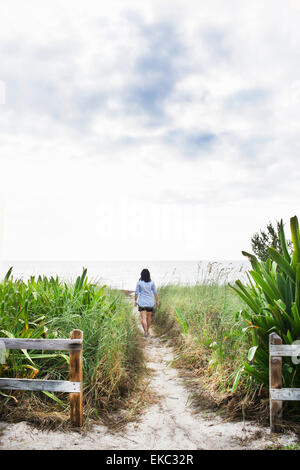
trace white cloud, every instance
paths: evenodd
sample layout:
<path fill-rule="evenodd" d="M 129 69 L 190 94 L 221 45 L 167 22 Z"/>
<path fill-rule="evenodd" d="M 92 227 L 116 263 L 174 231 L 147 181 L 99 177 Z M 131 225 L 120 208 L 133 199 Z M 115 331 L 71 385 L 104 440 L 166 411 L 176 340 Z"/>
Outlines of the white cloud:
<path fill-rule="evenodd" d="M 93 1 L 49 2 L 13 0 L 3 5 L 0 21 L 0 79 L 5 85 L 5 104 L 0 106 L 0 155 L 4 212 L 3 256 L 7 259 L 192 259 L 209 258 L 238 259 L 242 249 L 249 249 L 250 237 L 270 220 L 287 219 L 297 212 L 298 189 L 299 109 L 300 68 L 298 60 L 300 10 L 295 2 L 254 1 L 246 4 L 237 0 L 201 2 L 155 1 L 141 3 L 133 0 L 104 2 Z"/>

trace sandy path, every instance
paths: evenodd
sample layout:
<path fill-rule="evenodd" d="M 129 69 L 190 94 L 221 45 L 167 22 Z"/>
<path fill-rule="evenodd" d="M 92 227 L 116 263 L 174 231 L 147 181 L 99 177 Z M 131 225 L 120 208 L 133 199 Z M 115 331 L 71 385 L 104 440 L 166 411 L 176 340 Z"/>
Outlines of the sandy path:
<path fill-rule="evenodd" d="M 129 423 L 120 433 L 113 433 L 106 427 L 102 425 L 94 425 L 89 433 L 51 431 L 47 432 L 38 430 L 24 422 L 13 424 L 0 423 L 1 439 L 0 449 L 73 449 L 140 450 L 144 449 L 153 450 L 161 449 L 184 450 L 211 449 L 262 449 L 275 443 L 287 445 L 297 441 L 296 437 L 291 434 L 274 436 L 272 440 L 268 429 L 249 422 L 224 422 L 212 412 L 204 411 L 195 415 L 189 405 L 189 394 L 176 370 L 167 363 L 173 359 L 172 348 L 163 343 L 161 339 L 152 334 L 149 338 L 144 340 L 146 353 L 148 361 L 148 367 L 153 370 L 150 387 L 157 394 L 159 399 L 157 403 L 148 407 L 136 422 Z"/>

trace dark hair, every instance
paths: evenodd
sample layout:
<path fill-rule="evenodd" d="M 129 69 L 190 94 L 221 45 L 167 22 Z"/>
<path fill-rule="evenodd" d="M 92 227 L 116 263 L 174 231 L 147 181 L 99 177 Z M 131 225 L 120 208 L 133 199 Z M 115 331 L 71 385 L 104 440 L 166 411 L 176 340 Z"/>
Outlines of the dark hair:
<path fill-rule="evenodd" d="M 151 280 L 150 273 L 148 269 L 143 269 L 141 273 L 141 278 L 139 279 L 145 282 L 150 282 Z"/>

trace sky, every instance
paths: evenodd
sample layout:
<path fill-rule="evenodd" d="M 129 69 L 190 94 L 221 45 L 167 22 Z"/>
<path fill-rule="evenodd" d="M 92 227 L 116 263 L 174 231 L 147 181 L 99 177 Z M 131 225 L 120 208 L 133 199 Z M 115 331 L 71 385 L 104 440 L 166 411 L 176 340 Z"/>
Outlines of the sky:
<path fill-rule="evenodd" d="M 300 5 L 299 1 L 193 0 L 151 0 L 69 1 L 11 0 L 1 5 L 0 26 L 0 160 L 1 168 L 0 205 L 0 257 L 9 260 L 242 260 L 241 250 L 251 251 L 250 237 L 269 223 L 283 218 L 289 236 L 289 219 L 298 213 L 300 194 L 299 138 L 300 116 Z"/>

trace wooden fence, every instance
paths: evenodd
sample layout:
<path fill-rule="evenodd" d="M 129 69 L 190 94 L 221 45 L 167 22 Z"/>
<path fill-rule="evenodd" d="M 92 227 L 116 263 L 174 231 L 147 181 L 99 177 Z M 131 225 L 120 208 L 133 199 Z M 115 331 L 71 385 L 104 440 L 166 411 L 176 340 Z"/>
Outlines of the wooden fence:
<path fill-rule="evenodd" d="M 270 428 L 272 432 L 278 432 L 281 430 L 282 422 L 282 401 L 300 401 L 300 388 L 282 388 L 282 357 L 287 356 L 291 357 L 300 356 L 300 344 L 287 345 L 283 345 L 281 337 L 275 333 L 271 333 L 269 336 L 269 377 L 270 399 Z"/>
<path fill-rule="evenodd" d="M 0 389 L 13 390 L 48 391 L 55 392 L 65 392 L 70 394 L 70 418 L 73 425 L 79 427 L 83 425 L 83 388 L 82 365 L 83 331 L 75 329 L 70 334 L 70 339 L 43 339 L 9 338 L 0 338 L 2 344 L 4 343 L 6 349 L 58 350 L 64 350 L 69 351 L 70 363 L 69 381 L 55 380 L 24 379 L 0 378 Z"/>

